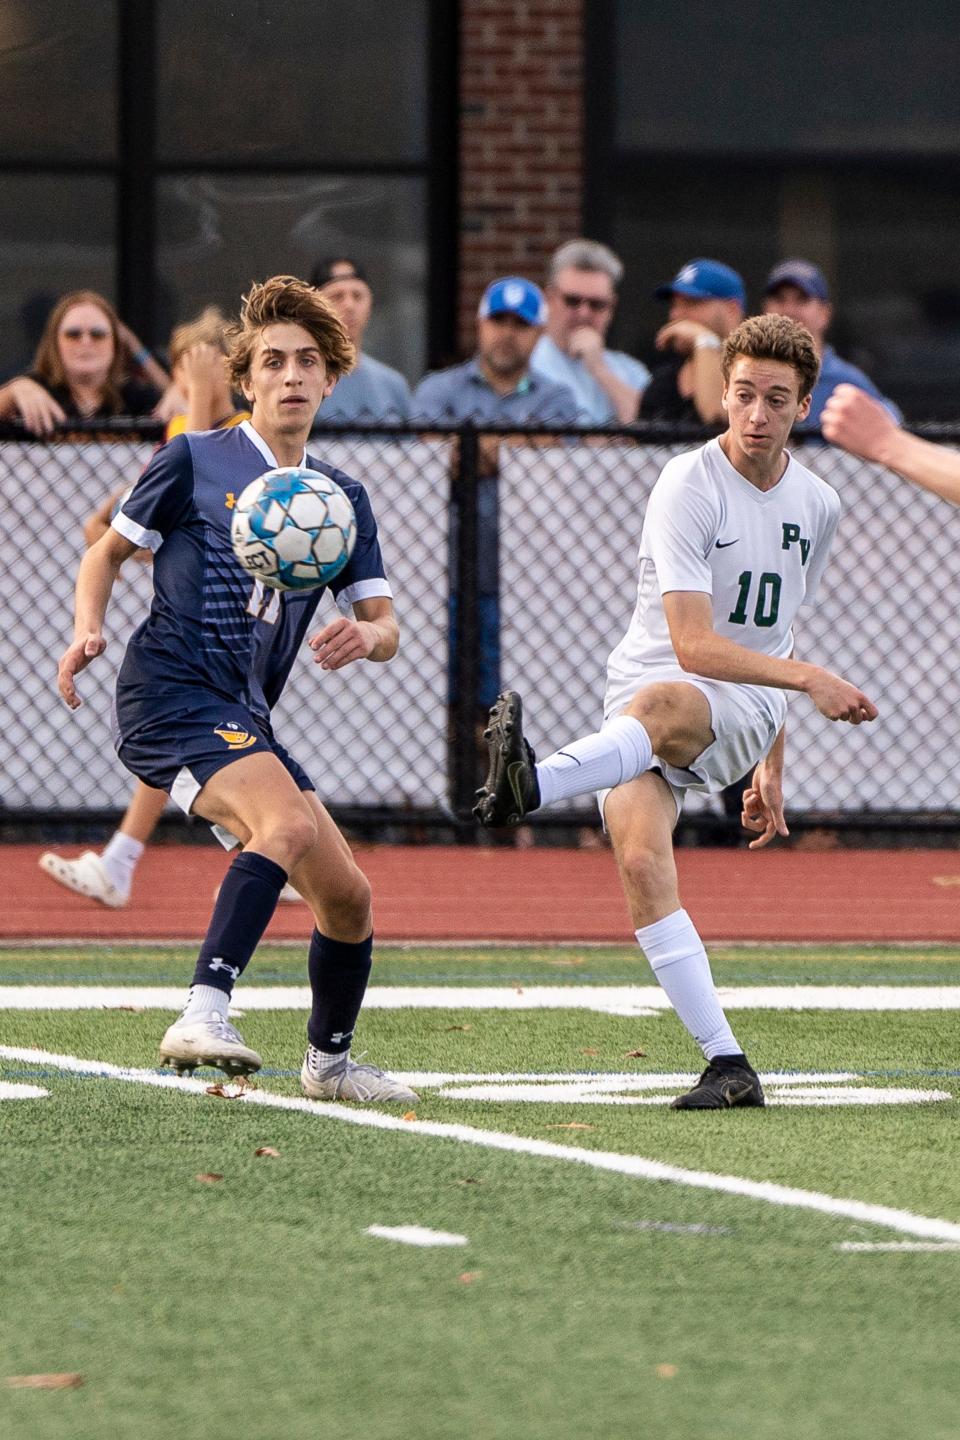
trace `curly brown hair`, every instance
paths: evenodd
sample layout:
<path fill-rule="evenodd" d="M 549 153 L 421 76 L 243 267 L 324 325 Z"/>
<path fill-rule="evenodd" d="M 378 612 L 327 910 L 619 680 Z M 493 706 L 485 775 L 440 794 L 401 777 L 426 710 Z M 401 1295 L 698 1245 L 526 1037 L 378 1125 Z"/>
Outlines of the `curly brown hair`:
<path fill-rule="evenodd" d="M 70 389 L 58 344 L 59 329 L 65 315 L 71 308 L 84 304 L 93 305 L 102 311 L 113 339 L 113 355 L 104 386 L 104 408 L 118 414 L 124 408 L 119 388 L 128 375 L 128 354 L 120 339 L 118 314 L 112 304 L 100 294 L 92 290 L 84 289 L 65 294 L 55 304 L 48 317 L 33 360 L 32 371 L 47 387 L 58 389 Z"/>
<path fill-rule="evenodd" d="M 733 362 L 740 357 L 778 361 L 790 365 L 796 372 L 799 383 L 799 400 L 804 400 L 812 391 L 819 374 L 820 362 L 812 335 L 806 327 L 784 316 L 772 314 L 746 318 L 725 338 L 721 356 L 721 367 L 725 385 L 729 383 Z"/>
<path fill-rule="evenodd" d="M 276 323 L 292 323 L 300 325 L 311 334 L 325 363 L 328 376 L 339 378 L 353 369 L 356 362 L 356 350 L 337 314 L 316 288 L 293 276 L 281 275 L 253 285 L 243 298 L 239 321 L 228 330 L 228 376 L 231 383 L 238 391 L 249 374 L 257 340 L 263 328 Z"/>

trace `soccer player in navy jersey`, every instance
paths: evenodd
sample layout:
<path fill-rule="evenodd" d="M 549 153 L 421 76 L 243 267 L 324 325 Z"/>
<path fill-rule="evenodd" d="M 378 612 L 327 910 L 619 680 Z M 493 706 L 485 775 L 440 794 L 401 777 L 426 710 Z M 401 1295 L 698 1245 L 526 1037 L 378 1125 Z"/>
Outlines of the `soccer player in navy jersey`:
<path fill-rule="evenodd" d="M 250 481 L 272 467 L 304 465 L 333 477 L 349 495 L 357 515 L 357 540 L 350 562 L 329 586 L 342 613 L 308 637 L 315 664 L 336 671 L 357 660 L 387 661 L 397 652 L 399 635 L 370 502 L 363 486 L 306 452 L 313 415 L 355 358 L 352 344 L 337 316 L 313 287 L 286 275 L 252 286 L 230 340 L 230 378 L 250 405 L 251 419 L 234 428 L 177 437 L 157 452 L 105 534 L 83 557 L 77 580 L 74 640 L 59 662 L 59 693 L 72 710 L 78 707 L 75 676 L 105 650 L 103 623 L 113 584 L 124 560 L 146 545 L 154 552 L 154 599 L 149 616 L 129 641 L 117 681 L 115 728 L 119 757 L 136 776 L 239 840 L 243 847 L 222 883 L 184 1010 L 161 1039 L 160 1060 L 182 1071 L 207 1063 L 234 1075 L 255 1072 L 263 1062 L 228 1021 L 229 997 L 261 938 L 289 875 L 315 915 L 308 965 L 313 1000 L 301 1083 L 311 1098 L 412 1102 L 415 1093 L 374 1066 L 353 1062 L 348 1049 L 372 963 L 372 921 L 369 885 L 305 773 L 272 734 L 269 717 L 323 592 L 294 595 L 265 588 L 238 564 L 229 539 L 234 499 Z"/>

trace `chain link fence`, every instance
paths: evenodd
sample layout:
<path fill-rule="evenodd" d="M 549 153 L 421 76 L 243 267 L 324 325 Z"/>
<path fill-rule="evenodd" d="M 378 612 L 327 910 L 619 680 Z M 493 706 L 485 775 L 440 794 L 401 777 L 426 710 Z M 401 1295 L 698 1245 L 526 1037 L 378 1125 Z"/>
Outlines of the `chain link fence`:
<path fill-rule="evenodd" d="M 478 732 L 492 679 L 523 691 L 531 741 L 542 754 L 599 725 L 606 660 L 629 620 L 635 602 L 637 549 L 647 497 L 665 461 L 703 438 L 673 431 L 573 432 L 544 437 L 502 436 L 499 452 L 499 636 L 489 577 L 498 534 L 486 478 L 493 435 L 467 427 L 426 438 L 394 429 L 325 430 L 310 447 L 366 485 L 376 513 L 402 630 L 401 652 L 388 667 L 357 665 L 329 675 L 302 658 L 276 711 L 276 733 L 308 770 L 335 815 L 360 826 L 435 825 L 470 834 L 469 805 L 482 761 Z M 960 827 L 960 776 L 955 753 L 960 684 L 954 659 L 960 647 L 960 512 L 882 470 L 808 439 L 793 453 L 840 492 L 844 514 L 816 607 L 802 612 L 796 629 L 798 654 L 853 679 L 879 704 L 881 717 L 873 726 L 830 725 L 804 697 L 792 696 L 788 724 L 787 792 L 790 817 L 810 823 Z M 94 435 L 38 443 L 8 429 L 0 444 L 6 582 L 0 640 L 3 769 L 0 809 L 7 833 L 16 821 L 105 819 L 124 809 L 132 781 L 114 755 L 109 729 L 112 683 L 126 640 L 149 608 L 150 567 L 128 562 L 117 585 L 108 620 L 108 655 L 80 678 L 84 707 L 70 715 L 57 698 L 54 669 L 71 629 L 73 583 L 83 546 L 82 524 L 107 496 L 130 485 L 152 453 L 153 435 L 100 425 Z M 583 798 L 535 819 L 541 825 L 595 823 L 593 802 Z M 719 797 L 690 797 L 689 815 L 721 816 Z M 325 599 L 319 618 L 334 612 Z"/>

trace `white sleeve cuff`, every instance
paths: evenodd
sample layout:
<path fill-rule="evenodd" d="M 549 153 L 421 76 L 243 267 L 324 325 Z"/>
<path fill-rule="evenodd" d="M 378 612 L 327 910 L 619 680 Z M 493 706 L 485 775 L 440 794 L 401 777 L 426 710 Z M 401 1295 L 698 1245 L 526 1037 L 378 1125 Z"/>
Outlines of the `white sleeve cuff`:
<path fill-rule="evenodd" d="M 163 537 L 158 531 L 146 529 L 126 515 L 121 509 L 113 519 L 110 525 L 121 535 L 139 548 L 147 548 L 156 554 L 163 542 Z"/>
<path fill-rule="evenodd" d="M 344 588 L 336 597 L 336 603 L 339 610 L 345 615 L 349 614 L 354 603 L 361 600 L 380 597 L 392 599 L 393 593 L 388 581 L 382 577 L 359 580 L 351 585 Z"/>

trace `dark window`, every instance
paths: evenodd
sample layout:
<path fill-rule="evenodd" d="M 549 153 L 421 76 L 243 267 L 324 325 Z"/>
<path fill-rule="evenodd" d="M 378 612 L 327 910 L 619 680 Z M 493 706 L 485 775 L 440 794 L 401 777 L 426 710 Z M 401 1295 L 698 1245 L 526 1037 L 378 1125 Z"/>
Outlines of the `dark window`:
<path fill-rule="evenodd" d="M 160 0 L 158 152 L 160 161 L 175 164 L 233 162 L 262 165 L 417 163 L 426 160 L 428 0 L 404 0 L 399 4 L 384 4 L 382 0 L 354 0 L 346 5 L 328 0 L 286 0 L 280 5 L 262 0 L 235 0 L 229 5 L 197 5 L 195 0 Z"/>
<path fill-rule="evenodd" d="M 115 233 L 114 181 L 100 176 L 0 174 L 0 211 L 5 219 L 0 257 L 0 374 L 4 379 L 21 372 L 30 362 L 50 309 L 61 293 L 80 288 L 92 288 L 113 299 L 115 295 L 114 237 Z"/>
<path fill-rule="evenodd" d="M 5 0 L 0 10 L 0 150 L 4 163 L 36 160 L 97 163 L 113 161 L 116 153 L 116 0 L 86 0 L 69 6 L 61 0 Z"/>
<path fill-rule="evenodd" d="M 363 344 L 370 354 L 403 370 L 414 381 L 422 374 L 425 362 L 427 279 L 425 182 L 420 178 L 304 175 L 279 176 L 193 174 L 163 176 L 158 185 L 158 268 L 161 284 L 160 329 L 197 312 L 207 303 L 218 302 L 227 313 L 234 313 L 249 283 L 280 272 L 308 277 L 317 259 L 342 251 L 356 258 L 367 270 L 374 293 L 373 317 Z"/>

